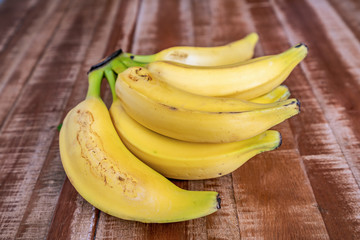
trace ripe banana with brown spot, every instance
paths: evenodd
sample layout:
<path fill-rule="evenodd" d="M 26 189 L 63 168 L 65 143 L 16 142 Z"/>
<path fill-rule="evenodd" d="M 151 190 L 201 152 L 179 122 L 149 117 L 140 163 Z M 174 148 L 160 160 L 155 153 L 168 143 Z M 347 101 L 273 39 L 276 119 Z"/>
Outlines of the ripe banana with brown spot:
<path fill-rule="evenodd" d="M 187 191 L 179 188 L 164 177 L 146 165 L 133 155 L 122 143 L 113 125 L 107 108 L 100 97 L 100 87 L 103 74 L 103 69 L 91 71 L 89 77 L 89 89 L 86 99 L 80 103 L 69 112 L 65 118 L 60 133 L 60 151 L 62 164 L 69 179 L 77 191 L 91 204 L 105 213 L 124 219 L 146 222 L 153 222 L 157 223 L 182 221 L 202 217 L 217 211 L 220 201 L 216 192 L 208 191 Z"/>

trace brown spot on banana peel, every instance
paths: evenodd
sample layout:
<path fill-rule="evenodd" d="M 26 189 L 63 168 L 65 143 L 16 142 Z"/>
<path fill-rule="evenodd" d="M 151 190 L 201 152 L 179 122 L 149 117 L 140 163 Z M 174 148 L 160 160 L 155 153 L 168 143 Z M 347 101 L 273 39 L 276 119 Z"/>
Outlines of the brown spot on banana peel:
<path fill-rule="evenodd" d="M 135 68 L 135 73 L 131 72 L 128 74 L 128 78 L 136 82 L 137 81 L 143 79 L 145 79 L 147 81 L 151 81 L 152 79 L 152 78 L 149 74 L 145 73 L 146 74 L 141 74 L 141 72 L 139 72 L 143 69 L 141 68 L 137 68 L 136 70 Z"/>
<path fill-rule="evenodd" d="M 138 75 L 134 75 L 130 73 L 128 76 L 128 78 L 136 82 L 137 81 L 140 79 L 136 76 Z"/>
<path fill-rule="evenodd" d="M 172 59 L 176 59 L 181 60 L 186 59 L 188 56 L 188 54 L 180 51 L 175 51 L 171 53 L 170 56 Z"/>
<path fill-rule="evenodd" d="M 170 106 L 162 103 L 158 103 L 161 105 L 165 107 L 170 109 L 171 110 L 175 111 L 179 109 L 173 106 Z"/>
<path fill-rule="evenodd" d="M 124 172 L 120 171 L 119 167 L 115 165 L 115 162 L 111 160 L 111 159 L 105 151 L 100 136 L 92 129 L 92 125 L 94 121 L 94 117 L 90 111 L 82 111 L 78 110 L 76 113 L 78 114 L 78 121 L 77 121 L 79 128 L 77 132 L 77 141 L 81 149 L 81 156 L 86 162 L 89 167 L 92 174 L 96 177 L 100 178 L 104 183 L 104 184 L 111 188 L 118 186 L 122 189 L 123 194 L 131 198 L 136 198 L 138 194 L 137 181 L 130 175 Z"/>

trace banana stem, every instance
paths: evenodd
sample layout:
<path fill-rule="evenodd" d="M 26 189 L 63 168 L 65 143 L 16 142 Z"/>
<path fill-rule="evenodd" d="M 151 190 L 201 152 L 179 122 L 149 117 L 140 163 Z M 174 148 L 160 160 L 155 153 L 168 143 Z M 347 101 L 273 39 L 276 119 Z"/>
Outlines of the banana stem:
<path fill-rule="evenodd" d="M 128 57 L 122 57 L 120 58 L 122 63 L 127 67 L 146 67 L 147 63 L 144 63 L 135 61 L 132 59 Z"/>
<path fill-rule="evenodd" d="M 148 63 L 152 62 L 156 60 L 156 54 L 148 55 L 139 55 L 129 54 L 131 59 L 136 62 L 143 63 Z"/>
<path fill-rule="evenodd" d="M 113 102 L 117 100 L 118 99 L 116 93 L 115 89 L 116 77 L 114 72 L 110 69 L 106 69 L 105 72 L 105 76 L 110 86 L 110 87 L 112 94 Z"/>
<path fill-rule="evenodd" d="M 86 97 L 87 98 L 93 97 L 100 98 L 100 92 L 101 84 L 104 74 L 104 70 L 100 69 L 96 70 L 89 72 L 88 76 L 88 80 L 89 84 L 88 91 Z"/>
<path fill-rule="evenodd" d="M 117 74 L 119 74 L 127 69 L 127 67 L 123 62 L 124 57 L 120 57 L 116 59 L 115 59 L 111 62 L 110 63 L 110 68 Z"/>

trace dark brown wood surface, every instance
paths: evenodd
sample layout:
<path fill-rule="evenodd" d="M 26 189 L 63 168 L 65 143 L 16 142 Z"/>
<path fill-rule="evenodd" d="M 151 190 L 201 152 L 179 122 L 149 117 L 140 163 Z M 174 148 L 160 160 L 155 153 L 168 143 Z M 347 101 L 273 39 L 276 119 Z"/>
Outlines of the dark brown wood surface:
<path fill-rule="evenodd" d="M 101 0 L 25 0 L 2 0 L 0 6 L 0 239 L 295 239 L 360 239 L 360 2 L 356 0 L 182 0 Z M 138 54 L 150 54 L 167 47 L 179 45 L 216 46 L 238 39 L 255 30 L 261 36 L 256 51 L 256 56 L 278 53 L 299 42 L 307 43 L 310 54 L 293 72 L 285 82 L 294 97 L 301 99 L 302 113 L 275 127 L 283 136 L 283 145 L 275 151 L 260 154 L 231 174 L 215 179 L 203 181 L 173 181 L 181 188 L 196 190 L 217 190 L 222 197 L 222 207 L 218 212 L 203 218 L 172 224 L 146 224 L 118 219 L 99 211 L 79 196 L 66 177 L 60 160 L 57 128 L 68 111 L 84 98 L 87 88 L 86 73 L 90 66 L 118 48 Z M 103 97 L 108 104 L 111 96 L 105 84 Z"/>

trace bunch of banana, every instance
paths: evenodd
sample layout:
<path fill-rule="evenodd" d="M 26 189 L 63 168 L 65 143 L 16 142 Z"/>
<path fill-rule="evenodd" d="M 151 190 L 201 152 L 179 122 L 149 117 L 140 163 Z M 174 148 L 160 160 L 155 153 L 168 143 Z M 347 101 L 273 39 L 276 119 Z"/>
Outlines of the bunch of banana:
<path fill-rule="evenodd" d="M 305 56 L 307 52 L 305 45 L 300 44 L 279 55 L 267 56 L 249 60 L 253 55 L 258 36 L 254 32 L 243 39 L 225 46 L 210 48 L 178 47 L 167 49 L 153 55 L 145 56 L 128 54 L 119 50 L 100 63 L 93 66 L 88 73 L 89 85 L 86 99 L 70 111 L 64 120 L 59 139 L 61 159 L 68 178 L 79 193 L 90 203 L 106 213 L 124 219 L 146 222 L 172 222 L 188 220 L 208 215 L 220 208 L 220 199 L 217 192 L 209 191 L 188 191 L 179 188 L 165 178 L 193 180 L 219 177 L 231 173 L 257 154 L 275 149 L 281 145 L 281 133 L 268 129 L 298 113 L 300 105 L 298 99 L 288 99 L 290 92 L 286 86 L 280 85 L 293 69 Z M 112 106 L 108 110 L 100 96 L 100 86 L 104 76 L 108 80 L 113 98 Z M 181 75 L 187 88 L 179 86 Z M 206 91 L 198 92 L 197 88 L 203 87 Z M 213 75 L 218 77 L 218 83 L 214 85 L 215 79 Z M 215 88 L 226 84 L 225 88 Z M 237 88 L 231 91 L 222 89 Z"/>
<path fill-rule="evenodd" d="M 119 135 L 128 149 L 132 152 L 148 165 L 163 175 L 170 178 L 189 180 L 215 178 L 232 172 L 242 165 L 252 157 L 262 152 L 272 150 L 280 146 L 281 142 L 281 136 L 279 132 L 269 130 L 249 139 L 241 141 L 228 143 L 198 143 L 182 141 L 164 136 L 153 131 L 143 126 L 130 117 L 125 111 L 122 106 L 121 100 L 117 97 L 115 87 L 115 77 L 113 72 L 107 71 L 105 73 L 113 93 L 113 102 L 110 108 L 110 114 L 114 125 Z M 284 95 L 279 93 L 278 96 Z"/>

